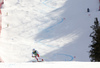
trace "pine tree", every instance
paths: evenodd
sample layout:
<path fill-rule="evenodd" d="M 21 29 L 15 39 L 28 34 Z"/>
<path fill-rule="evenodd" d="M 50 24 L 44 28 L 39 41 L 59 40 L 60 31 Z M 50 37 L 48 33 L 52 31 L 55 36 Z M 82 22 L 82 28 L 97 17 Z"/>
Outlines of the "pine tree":
<path fill-rule="evenodd" d="M 91 40 L 92 44 L 90 45 L 91 49 L 90 52 L 89 50 L 90 56 L 88 57 L 90 57 L 92 62 L 96 61 L 94 62 L 100 61 L 100 27 L 99 23 L 98 18 L 95 18 L 94 25 L 93 25 L 90 27 L 94 30 L 93 31 L 90 35 L 91 38 L 92 36 L 92 42 Z"/>

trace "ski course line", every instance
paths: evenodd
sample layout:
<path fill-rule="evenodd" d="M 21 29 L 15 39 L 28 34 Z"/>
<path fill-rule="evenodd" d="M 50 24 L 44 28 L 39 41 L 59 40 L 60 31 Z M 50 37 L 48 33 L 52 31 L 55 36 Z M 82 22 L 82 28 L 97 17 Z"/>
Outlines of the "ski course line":
<path fill-rule="evenodd" d="M 42 2 L 42 0 L 39 1 L 43 3 L 41 4 L 43 4 L 48 7 L 52 8 L 56 8 L 51 6 L 50 6 L 45 3 L 49 0 L 46 0 Z"/>
<path fill-rule="evenodd" d="M 43 30 L 42 29 L 38 31 L 41 32 L 39 31 L 49 32 L 50 30 L 54 30 L 52 28 L 62 23 L 65 19 L 66 18 L 62 18 L 61 21 L 60 21 L 57 23 Z"/>
<path fill-rule="evenodd" d="M 56 48 L 54 47 L 59 48 L 59 46 L 48 45 L 44 43 L 41 42 L 43 40 L 37 41 L 35 42 L 45 46 L 51 47 L 52 48 Z"/>
<path fill-rule="evenodd" d="M 65 54 L 61 54 L 58 53 L 53 55 L 54 56 L 63 55 L 67 57 L 70 57 L 70 60 L 65 59 L 65 61 L 71 61 L 75 58 L 73 56 Z"/>
<path fill-rule="evenodd" d="M 50 29 L 63 22 L 65 18 L 62 18 L 62 20 L 56 24 L 49 27 L 44 30 L 44 31 L 49 32 L 49 28 Z M 45 4 L 44 5 L 49 7 L 51 8 L 53 8 L 49 6 L 45 3 L 49 0 L 46 0 L 42 2 L 42 0 L 39 1 L 43 3 L 41 4 Z"/>
<path fill-rule="evenodd" d="M 52 28 L 60 24 L 64 21 L 65 18 L 62 18 L 62 20 L 56 24 L 53 25 L 45 29 L 44 31 L 49 32 L 51 28 L 53 30 Z"/>
<path fill-rule="evenodd" d="M 41 3 L 47 7 L 52 8 L 56 9 L 55 8 L 57 7 L 52 7 L 46 4 L 47 1 L 48 3 L 48 0 L 42 1 L 44 0 L 40 0 Z M 45 14 L 47 12 L 42 10 L 41 11 L 37 11 L 43 14 Z"/>
<path fill-rule="evenodd" d="M 42 31 L 48 32 L 52 29 L 53 30 L 52 28 L 58 25 L 63 22 L 65 18 L 62 18 L 62 20 L 56 24 L 49 27 Z M 41 41 L 45 39 L 40 39 L 42 40 L 36 41 L 39 43 L 46 46 L 50 47 L 54 47 L 59 48 L 59 46 L 54 46 L 45 44 L 41 42 Z"/>
<path fill-rule="evenodd" d="M 73 61 L 74 57 L 70 55 L 59 53 L 55 54 L 53 54 L 53 58 L 54 56 L 63 55 L 70 58 L 69 60 L 67 59 L 64 60 L 67 61 Z M 40 56 L 45 60 L 48 60 L 49 62 L 49 58 L 44 56 Z"/>
<path fill-rule="evenodd" d="M 50 30 L 51 29 L 64 21 L 65 18 L 62 18 L 62 20 L 56 24 L 51 26 L 44 30 L 44 31 L 49 32 Z M 71 58 L 70 59 L 69 61 L 71 61 L 75 58 L 73 56 L 65 54 L 54 54 L 54 56 L 57 55 L 63 55 Z M 49 0 L 44 0 L 46 1 L 42 2 L 42 0 L 39 1 L 43 3 L 42 4 L 43 4 L 48 7 L 50 8 L 54 8 L 56 7 L 52 7 L 46 4 L 46 2 Z M 57 46 L 47 45 L 41 42 L 43 39 L 37 42 L 43 45 L 45 45 L 51 47 L 55 47 L 59 48 Z M 64 60 L 67 61 L 67 59 Z"/>

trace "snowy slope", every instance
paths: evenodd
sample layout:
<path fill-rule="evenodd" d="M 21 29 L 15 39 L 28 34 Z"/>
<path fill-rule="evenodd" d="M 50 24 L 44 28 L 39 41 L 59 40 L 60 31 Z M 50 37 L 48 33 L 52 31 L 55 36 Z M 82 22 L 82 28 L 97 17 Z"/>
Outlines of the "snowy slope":
<path fill-rule="evenodd" d="M 92 31 L 93 30 L 89 27 L 93 24 L 94 20 L 95 16 L 96 17 L 100 18 L 99 13 L 100 13 L 98 10 L 99 2 L 94 0 L 58 0 L 29 0 L 6 0 L 4 6 L 4 8 L 2 8 L 2 31 L 0 39 L 0 55 L 4 61 L 5 62 L 27 62 L 33 60 L 32 56 L 31 58 L 31 53 L 33 48 L 37 49 L 42 57 L 46 61 L 90 61 L 88 52 L 89 50 L 88 46 L 90 45 L 91 37 L 90 39 L 89 35 Z M 88 13 L 86 12 L 87 8 L 90 8 L 90 12 Z"/>

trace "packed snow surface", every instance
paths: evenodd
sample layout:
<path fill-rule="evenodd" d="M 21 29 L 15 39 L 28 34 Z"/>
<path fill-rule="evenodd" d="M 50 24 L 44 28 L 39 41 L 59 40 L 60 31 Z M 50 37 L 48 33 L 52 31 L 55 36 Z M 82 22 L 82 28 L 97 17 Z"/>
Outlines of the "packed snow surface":
<path fill-rule="evenodd" d="M 98 10 L 99 5 L 99 1 L 97 0 L 5 0 L 4 4 L 1 10 L 2 10 L 2 30 L 0 38 L 0 56 L 4 61 L 9 63 L 14 62 L 16 63 L 29 62 L 35 59 L 31 57 L 32 51 L 33 47 L 34 48 L 38 51 L 40 55 L 44 60 L 48 62 L 49 61 L 90 61 L 89 54 L 89 49 L 90 51 L 89 45 L 91 44 L 91 40 L 92 40 L 89 36 L 92 31 L 93 30 L 89 27 L 94 24 L 93 23 L 95 18 L 96 17 L 100 18 L 100 13 Z M 90 12 L 88 14 L 87 9 L 88 7 L 90 10 Z"/>

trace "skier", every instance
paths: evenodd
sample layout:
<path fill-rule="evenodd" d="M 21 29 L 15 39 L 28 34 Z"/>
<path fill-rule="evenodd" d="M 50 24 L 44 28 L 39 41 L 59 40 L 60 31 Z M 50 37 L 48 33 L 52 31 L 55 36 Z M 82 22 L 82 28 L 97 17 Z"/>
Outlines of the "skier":
<path fill-rule="evenodd" d="M 91 9 L 87 8 L 87 12 L 90 12 L 90 10 Z"/>
<path fill-rule="evenodd" d="M 34 49 L 33 48 L 32 57 L 35 57 L 38 62 L 40 57 L 38 51 Z M 43 62 L 43 59 L 42 60 Z"/>

